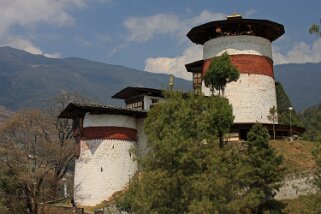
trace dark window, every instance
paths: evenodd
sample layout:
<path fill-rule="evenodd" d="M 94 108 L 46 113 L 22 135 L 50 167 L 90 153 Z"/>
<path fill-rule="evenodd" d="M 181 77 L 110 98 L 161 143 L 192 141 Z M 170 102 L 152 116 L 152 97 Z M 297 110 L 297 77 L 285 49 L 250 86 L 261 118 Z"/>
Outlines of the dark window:
<path fill-rule="evenodd" d="M 201 92 L 202 81 L 202 77 L 201 73 L 193 73 L 193 83 L 194 93 L 196 94 L 200 94 Z"/>
<path fill-rule="evenodd" d="M 151 99 L 152 103 L 153 104 L 159 103 L 157 102 L 160 100 L 157 99 Z"/>
<path fill-rule="evenodd" d="M 129 108 L 138 109 L 143 110 L 143 101 L 136 101 L 138 102 L 127 103 L 126 107 Z"/>

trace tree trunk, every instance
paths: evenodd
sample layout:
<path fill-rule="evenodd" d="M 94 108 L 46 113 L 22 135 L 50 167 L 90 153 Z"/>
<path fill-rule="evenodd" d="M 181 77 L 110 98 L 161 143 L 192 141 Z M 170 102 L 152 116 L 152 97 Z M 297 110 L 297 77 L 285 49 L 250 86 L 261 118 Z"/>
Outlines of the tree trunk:
<path fill-rule="evenodd" d="M 273 131 L 274 141 L 276 139 L 276 135 L 275 126 L 274 119 L 273 122 Z"/>
<path fill-rule="evenodd" d="M 224 131 L 218 131 L 219 139 L 219 144 L 220 148 L 223 148 L 224 146 L 223 132 Z"/>

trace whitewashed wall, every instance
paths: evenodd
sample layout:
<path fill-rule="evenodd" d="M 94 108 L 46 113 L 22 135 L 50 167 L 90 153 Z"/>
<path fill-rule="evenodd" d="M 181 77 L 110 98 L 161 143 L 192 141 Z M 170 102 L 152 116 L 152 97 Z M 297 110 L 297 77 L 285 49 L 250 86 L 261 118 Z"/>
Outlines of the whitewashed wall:
<path fill-rule="evenodd" d="M 203 60 L 208 59 L 217 56 L 222 55 L 225 51 L 230 55 L 244 54 L 248 54 L 268 57 L 272 59 L 271 42 L 267 39 L 260 37 L 245 35 L 238 36 L 229 36 L 216 38 L 208 41 L 204 43 L 203 54 Z"/>
<path fill-rule="evenodd" d="M 130 150 L 138 145 L 135 141 L 104 139 L 96 139 L 92 140 L 81 141 L 80 149 L 81 147 L 80 157 L 76 160 L 75 167 L 74 190 L 74 196 L 77 204 L 85 206 L 93 206 L 100 203 L 104 200 L 108 200 L 116 191 L 120 191 L 127 186 L 129 179 L 129 177 L 134 175 L 138 169 L 137 162 L 133 160 L 134 155 L 130 153 Z M 136 129 L 136 118 L 130 116 L 120 115 L 92 115 L 86 112 L 84 119 L 84 128 L 91 127 L 123 127 Z"/>
<path fill-rule="evenodd" d="M 266 118 L 269 114 L 269 109 L 275 105 L 277 108 L 276 99 L 275 83 L 274 78 L 266 75 L 256 74 L 249 74 L 241 73 L 238 81 L 227 84 L 225 91 L 225 96 L 233 106 L 233 113 L 235 117 L 234 123 L 253 123 L 257 122 L 264 123 L 273 123 Z M 241 35 L 239 36 L 220 37 L 207 41 L 204 45 L 203 54 L 204 54 L 203 58 L 208 59 L 223 54 L 226 50 L 229 55 L 247 54 L 251 55 L 264 56 L 268 57 L 272 59 L 271 42 L 265 38 L 246 35 Z M 205 95 L 210 95 L 210 90 L 202 83 L 202 90 Z"/>
<path fill-rule="evenodd" d="M 84 119 L 83 128 L 90 127 L 124 127 L 136 129 L 136 120 L 134 117 L 123 115 L 109 115 L 105 114 L 97 115 L 91 115 L 90 113 L 86 113 Z"/>
<path fill-rule="evenodd" d="M 141 157 L 147 152 L 147 143 L 148 139 L 144 131 L 144 124 L 145 118 L 141 118 L 136 120 L 137 132 L 137 154 L 140 158 Z M 141 166 L 139 164 L 138 166 L 138 170 L 141 171 L 143 170 Z"/>
<path fill-rule="evenodd" d="M 286 178 L 282 186 L 277 193 L 275 197 L 275 199 L 279 200 L 292 199 L 297 198 L 302 195 L 305 195 L 316 194 L 317 190 L 317 188 L 313 183 L 313 176 L 311 175 L 307 175 L 309 176 L 294 178 Z"/>
<path fill-rule="evenodd" d="M 141 118 L 136 120 L 137 128 L 137 139 L 138 151 L 140 156 L 144 154 L 146 151 L 147 147 L 147 143 L 148 139 L 144 131 L 144 124 L 145 118 Z"/>
<path fill-rule="evenodd" d="M 264 75 L 252 74 L 251 75 L 245 74 L 240 74 L 240 77 L 238 81 L 227 84 L 225 91 L 225 97 L 227 97 L 233 108 L 233 113 L 235 117 L 234 123 L 254 123 L 258 122 L 263 123 L 273 123 L 266 118 L 269 114 L 269 110 L 272 106 L 276 106 L 276 100 L 275 83 L 273 78 L 269 76 Z M 203 85 L 202 91 L 206 96 L 210 96 L 210 90 Z"/>
<path fill-rule="evenodd" d="M 152 99 L 158 99 L 159 101 L 160 102 L 161 102 L 165 99 L 163 98 L 151 96 L 144 96 L 144 110 L 150 110 L 150 107 L 152 103 Z"/>
<path fill-rule="evenodd" d="M 81 151 L 80 158 L 76 160 L 75 166 L 74 187 L 74 192 L 75 202 L 80 205 L 87 206 L 93 206 L 99 204 L 104 200 L 108 200 L 115 192 L 124 189 L 128 184 L 129 178 L 135 174 L 137 170 L 137 162 L 133 160 L 133 155 L 129 152 L 131 148 L 136 146 L 136 142 L 120 140 L 98 140 L 93 140 L 81 141 Z"/>

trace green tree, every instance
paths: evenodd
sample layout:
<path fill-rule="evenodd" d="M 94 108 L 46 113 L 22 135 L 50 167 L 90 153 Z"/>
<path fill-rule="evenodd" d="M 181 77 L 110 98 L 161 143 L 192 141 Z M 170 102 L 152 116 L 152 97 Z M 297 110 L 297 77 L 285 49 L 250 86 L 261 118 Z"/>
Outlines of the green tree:
<path fill-rule="evenodd" d="M 321 36 L 320 25 L 316 24 L 314 24 L 310 26 L 309 31 L 310 34 L 316 34 L 317 36 Z M 321 21 L 320 19 L 320 23 L 321 25 Z"/>
<path fill-rule="evenodd" d="M 315 185 L 319 188 L 319 192 L 321 193 L 321 143 L 319 142 L 318 141 L 315 145 L 313 150 L 312 153 L 316 163 L 316 167 L 314 181 Z"/>
<path fill-rule="evenodd" d="M 5 199 L 0 196 L 0 209 L 2 214 L 9 214 L 10 213 L 8 209 L 5 205 Z M 1 190 L 0 193 L 2 196 Z"/>
<path fill-rule="evenodd" d="M 275 124 L 278 120 L 277 110 L 275 106 L 274 106 L 270 108 L 269 111 L 269 115 L 267 117 L 269 121 L 272 121 L 273 127 L 273 139 L 275 140 L 276 137 Z"/>
<path fill-rule="evenodd" d="M 168 213 L 231 213 L 239 209 L 238 202 L 244 200 L 240 194 L 243 188 L 241 184 L 243 180 L 241 176 L 243 166 L 238 148 L 230 145 L 220 148 L 215 142 L 217 138 L 217 130 L 213 125 L 215 121 L 214 117 L 230 114 L 229 118 L 233 118 L 231 109 L 224 115 L 216 107 L 225 103 L 229 109 L 227 100 L 221 97 L 207 97 L 191 95 L 187 98 L 183 98 L 182 94 L 174 94 L 163 103 L 158 104 L 151 109 L 145 122 L 145 132 L 148 137 L 148 151 L 140 161 L 145 171 L 130 182 L 129 189 L 123 198 L 118 200 L 118 205 L 124 209 L 136 213 Z"/>
<path fill-rule="evenodd" d="M 270 200 L 272 200 L 280 186 L 285 174 L 284 169 L 281 165 L 283 161 L 282 156 L 278 156 L 275 152 L 273 148 L 271 148 L 268 142 L 269 140 L 269 135 L 267 129 L 260 124 L 255 124 L 250 130 L 247 137 L 248 141 L 247 146 L 248 146 L 247 153 L 246 164 L 248 168 L 247 176 L 248 180 L 248 189 L 245 195 L 253 199 L 253 203 L 251 209 L 256 213 L 261 213 L 265 204 Z"/>
<path fill-rule="evenodd" d="M 284 124 L 289 125 L 290 123 L 290 116 L 289 107 L 293 106 L 292 105 L 289 98 L 280 82 L 276 82 L 275 84 L 276 88 L 277 107 L 278 117 L 278 121 L 280 124 Z M 296 111 L 294 110 L 292 110 L 291 121 L 292 125 L 302 126 L 302 123 Z"/>
<path fill-rule="evenodd" d="M 209 101 L 206 103 L 208 103 L 207 116 L 208 121 L 208 125 L 213 128 L 215 132 L 211 133 L 215 133 L 219 140 L 219 144 L 221 148 L 225 145 L 224 138 L 224 134 L 229 132 L 230 127 L 234 124 L 233 123 L 234 117 L 232 111 L 232 107 L 229 103 L 227 99 L 222 97 L 211 97 Z"/>
<path fill-rule="evenodd" d="M 206 86 L 210 88 L 212 94 L 213 96 L 216 89 L 220 95 L 221 94 L 224 95 L 224 91 L 227 83 L 238 80 L 240 74 L 236 67 L 232 65 L 229 55 L 225 52 L 224 54 L 218 57 L 213 58 L 213 59 L 204 77 L 204 82 Z"/>
<path fill-rule="evenodd" d="M 316 163 L 316 167 L 314 173 L 314 177 L 313 182 L 314 184 L 317 188 L 317 193 L 315 196 L 316 199 L 315 202 L 310 205 L 311 208 L 316 211 L 313 213 L 321 213 L 321 140 L 320 142 L 316 142 L 316 143 L 312 151 L 312 153 Z"/>
<path fill-rule="evenodd" d="M 304 124 L 306 131 L 303 136 L 304 138 L 305 139 L 311 141 L 321 142 L 321 104 L 314 106 L 307 109 L 303 111 L 300 115 Z"/>

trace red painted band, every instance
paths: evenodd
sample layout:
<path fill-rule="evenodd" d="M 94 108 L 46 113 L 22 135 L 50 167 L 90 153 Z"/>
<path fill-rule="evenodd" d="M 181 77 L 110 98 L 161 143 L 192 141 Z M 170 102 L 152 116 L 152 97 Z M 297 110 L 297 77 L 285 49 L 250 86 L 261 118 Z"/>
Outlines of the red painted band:
<path fill-rule="evenodd" d="M 254 74 L 260 74 L 270 76 L 274 78 L 273 65 L 273 61 L 268 57 L 264 56 L 252 55 L 245 54 L 242 54 L 238 55 L 231 55 L 230 57 L 232 64 L 241 72 L 239 73 Z M 202 77 L 205 74 L 208 69 L 212 59 L 208 59 L 204 61 L 202 73 Z"/>
<path fill-rule="evenodd" d="M 136 136 L 137 131 L 136 129 L 121 127 L 87 127 L 82 130 L 82 138 L 83 140 L 100 139 L 116 139 L 120 140 L 137 141 L 137 134 Z"/>

